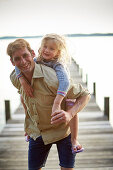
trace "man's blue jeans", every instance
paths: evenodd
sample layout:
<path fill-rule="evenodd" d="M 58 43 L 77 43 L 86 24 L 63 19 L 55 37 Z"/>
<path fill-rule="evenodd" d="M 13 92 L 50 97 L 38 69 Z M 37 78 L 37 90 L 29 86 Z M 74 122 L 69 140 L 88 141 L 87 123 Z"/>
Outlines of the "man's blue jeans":
<path fill-rule="evenodd" d="M 58 152 L 59 158 L 59 163 L 60 161 L 59 165 L 62 167 L 67 168 L 73 168 L 75 163 L 75 156 L 77 155 L 72 153 L 71 134 L 70 136 L 69 134 L 69 136 L 63 139 L 53 143 L 46 145 L 45 146 L 41 136 L 39 137 L 35 140 L 34 140 L 31 138 L 30 137 L 29 143 L 28 160 L 28 164 L 29 170 L 37 170 L 45 166 L 45 165 L 47 158 L 48 155 L 51 147 L 53 145 L 51 144 L 56 144 Z"/>

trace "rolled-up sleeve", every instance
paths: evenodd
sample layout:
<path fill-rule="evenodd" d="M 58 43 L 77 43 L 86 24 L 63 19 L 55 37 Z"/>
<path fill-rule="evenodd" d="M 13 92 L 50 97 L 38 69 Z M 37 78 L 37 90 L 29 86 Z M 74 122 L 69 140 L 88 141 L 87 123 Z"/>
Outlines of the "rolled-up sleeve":
<path fill-rule="evenodd" d="M 71 86 L 67 94 L 67 98 L 70 99 L 75 99 L 81 96 L 84 96 L 89 94 L 91 93 L 87 90 L 89 89 L 84 88 L 81 84 L 77 83 L 79 84 L 75 84 L 71 85 Z"/>
<path fill-rule="evenodd" d="M 10 75 L 10 79 L 12 83 L 18 90 L 18 93 L 21 87 L 21 85 L 17 77 L 16 76 L 15 70 L 14 69 Z"/>

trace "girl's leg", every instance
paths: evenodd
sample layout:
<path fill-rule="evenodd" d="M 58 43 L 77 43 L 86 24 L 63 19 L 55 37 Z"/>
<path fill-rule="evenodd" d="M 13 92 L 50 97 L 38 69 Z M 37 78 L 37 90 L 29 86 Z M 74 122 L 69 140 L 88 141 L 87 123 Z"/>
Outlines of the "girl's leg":
<path fill-rule="evenodd" d="M 78 129 L 79 119 L 78 115 L 79 114 L 75 115 L 72 119 L 69 124 L 70 125 L 71 135 L 72 149 L 73 152 L 78 152 L 83 151 L 83 149 L 81 145 L 79 144 L 78 139 Z M 68 99 L 66 102 L 66 110 L 68 110 L 73 106 L 76 101 L 77 100 Z"/>
<path fill-rule="evenodd" d="M 78 118 L 79 120 L 78 115 L 75 115 L 71 121 L 69 122 L 71 133 L 71 138 L 72 146 L 75 145 L 76 145 L 76 143 L 78 136 Z"/>
<path fill-rule="evenodd" d="M 82 147 L 79 143 L 78 140 L 78 127 L 79 119 L 78 114 L 74 116 L 72 120 L 71 120 L 69 124 L 70 124 L 71 135 L 71 139 L 72 145 L 74 151 L 80 150 Z"/>

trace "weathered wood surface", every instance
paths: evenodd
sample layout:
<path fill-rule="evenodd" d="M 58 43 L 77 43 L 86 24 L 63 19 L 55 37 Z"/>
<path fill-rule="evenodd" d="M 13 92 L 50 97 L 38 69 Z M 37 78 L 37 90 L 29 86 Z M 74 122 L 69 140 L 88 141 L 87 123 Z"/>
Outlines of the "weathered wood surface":
<path fill-rule="evenodd" d="M 113 170 L 113 129 L 110 125 L 107 119 L 104 115 L 95 102 L 95 100 L 92 95 L 92 97 L 87 107 L 83 111 L 79 113 L 79 117 L 80 121 L 79 126 L 79 141 L 83 146 L 85 149 L 83 153 L 81 153 L 77 154 L 76 159 L 76 165 L 75 169 L 78 170 Z M 24 120 L 24 111 L 22 105 L 20 105 L 18 109 L 16 111 L 11 120 L 10 119 L 0 135 L 0 170 L 27 170 L 27 159 L 28 143 L 26 142 L 25 141 L 23 129 L 24 128 L 23 124 Z M 45 168 L 42 169 L 46 170 L 56 170 L 60 169 L 56 147 L 54 144 L 49 154 Z M 71 73 L 73 78 L 75 82 L 79 81 L 81 82 L 81 80 L 76 71 L 76 66 L 73 62 L 71 68 Z M 82 82 L 84 86 L 86 85 Z"/>

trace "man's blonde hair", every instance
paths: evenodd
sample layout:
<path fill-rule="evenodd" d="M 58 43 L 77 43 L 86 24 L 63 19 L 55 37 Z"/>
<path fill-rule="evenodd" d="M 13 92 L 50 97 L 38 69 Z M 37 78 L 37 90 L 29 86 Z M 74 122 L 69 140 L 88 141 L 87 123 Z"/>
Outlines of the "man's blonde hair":
<path fill-rule="evenodd" d="M 57 49 L 59 52 L 57 56 L 54 58 L 59 60 L 57 61 L 60 61 L 64 63 L 68 63 L 66 62 L 70 61 L 70 56 L 68 55 L 67 44 L 66 46 L 66 41 L 65 37 L 57 34 L 53 34 L 53 33 L 51 34 L 46 34 L 43 38 L 41 44 L 41 46 L 38 51 L 39 52 L 38 56 L 37 61 L 42 61 L 43 59 L 42 53 L 42 49 L 44 45 L 47 41 L 52 40 L 56 45 Z"/>
<path fill-rule="evenodd" d="M 12 56 L 16 50 L 24 48 L 27 48 L 31 54 L 32 50 L 29 43 L 25 40 L 23 39 L 18 39 L 16 40 L 15 41 L 10 43 L 7 48 L 7 53 L 12 59 Z"/>

